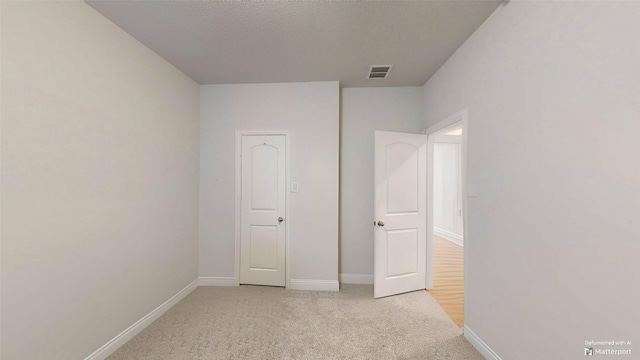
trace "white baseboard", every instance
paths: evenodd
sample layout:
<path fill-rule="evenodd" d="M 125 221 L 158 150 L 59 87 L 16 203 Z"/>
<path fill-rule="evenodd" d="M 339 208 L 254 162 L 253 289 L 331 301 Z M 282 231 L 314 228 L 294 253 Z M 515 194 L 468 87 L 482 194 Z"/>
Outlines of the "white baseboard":
<path fill-rule="evenodd" d="M 374 276 L 370 274 L 356 274 L 341 273 L 339 276 L 340 283 L 351 284 L 374 284 Z"/>
<path fill-rule="evenodd" d="M 295 290 L 300 290 L 323 291 L 339 291 L 339 282 L 336 280 L 321 280 L 299 279 L 291 279 L 288 289 Z"/>
<path fill-rule="evenodd" d="M 488 360 L 501 360 L 501 358 L 483 341 L 469 328 L 465 324 L 464 329 L 464 336 L 484 357 Z"/>
<path fill-rule="evenodd" d="M 239 284 L 234 277 L 199 277 L 197 280 L 197 285 L 200 286 L 239 286 Z"/>
<path fill-rule="evenodd" d="M 433 234 L 441 237 L 454 243 L 458 245 L 463 246 L 463 236 L 460 235 L 438 227 L 436 227 L 434 225 Z"/>
<path fill-rule="evenodd" d="M 197 288 L 197 280 L 194 281 L 181 290 L 165 302 L 133 324 L 116 336 L 86 358 L 84 360 L 102 360 L 106 358 L 144 329 L 168 310 L 194 290 Z"/>

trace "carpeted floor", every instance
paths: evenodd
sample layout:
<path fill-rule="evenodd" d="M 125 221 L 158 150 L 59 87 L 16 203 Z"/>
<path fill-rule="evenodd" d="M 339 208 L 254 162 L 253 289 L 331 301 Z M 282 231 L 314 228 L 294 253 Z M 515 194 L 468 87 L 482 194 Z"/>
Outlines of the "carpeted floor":
<path fill-rule="evenodd" d="M 343 285 L 340 292 L 291 291 L 280 288 L 253 286 L 227 287 L 199 287 L 138 335 L 110 356 L 107 360 L 128 359 L 158 359 L 183 360 L 206 359 L 408 359 L 484 359 L 462 336 L 462 331 L 455 325 L 425 290 L 374 300 L 372 285 Z"/>

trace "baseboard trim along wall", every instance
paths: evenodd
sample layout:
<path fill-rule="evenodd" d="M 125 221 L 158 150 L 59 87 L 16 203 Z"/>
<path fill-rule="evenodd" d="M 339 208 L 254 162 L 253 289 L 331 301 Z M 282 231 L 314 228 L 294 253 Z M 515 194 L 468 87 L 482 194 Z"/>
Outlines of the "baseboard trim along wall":
<path fill-rule="evenodd" d="M 339 281 L 333 280 L 321 280 L 299 279 L 291 279 L 289 289 L 294 290 L 300 290 L 323 291 L 339 291 Z"/>
<path fill-rule="evenodd" d="M 102 360 L 106 358 L 144 329 L 168 310 L 198 287 L 197 280 L 194 281 L 174 295 L 169 299 L 123 331 L 93 353 L 84 359 L 86 360 Z"/>
<path fill-rule="evenodd" d="M 233 277 L 199 277 L 197 280 L 197 285 L 200 286 L 239 286 L 238 281 Z"/>
<path fill-rule="evenodd" d="M 503 360 L 466 325 L 464 325 L 464 336 L 484 357 L 488 360 Z"/>
<path fill-rule="evenodd" d="M 339 279 L 341 283 L 350 284 L 373 284 L 374 282 L 374 276 L 370 274 L 354 274 L 342 273 L 339 275 Z"/>
<path fill-rule="evenodd" d="M 434 227 L 433 231 L 434 235 L 436 235 L 446 239 L 458 245 L 463 246 L 463 237 L 460 235 L 441 228 L 435 227 Z"/>

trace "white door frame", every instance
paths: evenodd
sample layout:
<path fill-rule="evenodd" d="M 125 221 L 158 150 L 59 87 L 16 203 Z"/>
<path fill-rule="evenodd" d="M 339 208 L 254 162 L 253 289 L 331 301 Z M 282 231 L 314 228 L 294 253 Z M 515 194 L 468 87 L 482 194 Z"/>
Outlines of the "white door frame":
<path fill-rule="evenodd" d="M 234 279 L 236 285 L 240 286 L 240 258 L 241 236 L 241 198 L 242 168 L 241 164 L 242 144 L 242 136 L 279 135 L 285 136 L 286 151 L 285 170 L 285 222 L 285 289 L 290 287 L 290 240 L 289 232 L 291 219 L 290 208 L 290 154 L 291 150 L 290 143 L 290 130 L 279 130 L 259 131 L 236 131 L 236 152 L 235 156 L 236 166 L 236 179 L 235 224 L 235 256 Z"/>
<path fill-rule="evenodd" d="M 427 241 L 426 281 L 425 288 L 429 289 L 433 288 L 433 155 L 434 133 L 456 123 L 460 122 L 462 128 L 461 151 L 461 185 L 464 241 L 463 253 L 464 263 L 464 278 L 467 279 L 467 253 L 469 234 L 467 227 L 467 152 L 468 126 L 468 109 L 465 108 L 448 117 L 427 129 L 426 133 L 428 137 L 427 156 L 428 161 L 427 166 Z"/>

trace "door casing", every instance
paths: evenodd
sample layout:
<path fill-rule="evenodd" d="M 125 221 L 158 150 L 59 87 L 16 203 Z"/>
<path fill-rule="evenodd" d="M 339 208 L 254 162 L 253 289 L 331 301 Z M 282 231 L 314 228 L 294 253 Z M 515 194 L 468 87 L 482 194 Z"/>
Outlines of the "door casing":
<path fill-rule="evenodd" d="M 235 218 L 235 256 L 234 279 L 236 285 L 240 286 L 240 265 L 241 231 L 241 197 L 242 169 L 241 165 L 242 141 L 242 136 L 279 135 L 283 135 L 285 139 L 286 148 L 285 163 L 285 219 L 284 223 L 285 229 L 285 289 L 290 287 L 290 245 L 290 222 L 292 221 L 290 211 L 290 154 L 291 150 L 290 143 L 290 130 L 266 130 L 264 131 L 258 130 L 256 131 L 236 131 L 236 152 L 235 156 L 236 166 L 236 185 Z"/>

